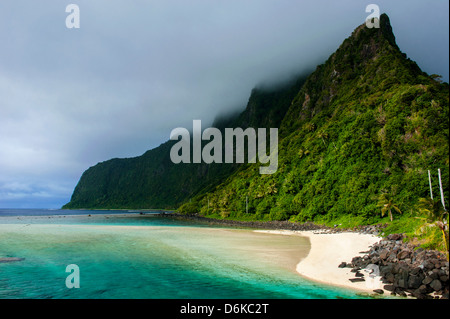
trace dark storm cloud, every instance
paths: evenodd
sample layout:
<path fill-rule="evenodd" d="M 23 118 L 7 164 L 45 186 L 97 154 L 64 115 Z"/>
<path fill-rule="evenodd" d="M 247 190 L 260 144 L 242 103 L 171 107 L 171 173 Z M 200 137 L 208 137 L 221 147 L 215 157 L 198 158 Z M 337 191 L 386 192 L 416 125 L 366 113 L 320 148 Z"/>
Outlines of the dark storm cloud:
<path fill-rule="evenodd" d="M 0 205 L 57 206 L 68 201 L 74 186 L 85 169 L 108 158 L 137 156 L 167 140 L 171 129 L 181 126 L 190 128 L 193 119 L 201 119 L 209 126 L 217 115 L 244 108 L 251 90 L 256 84 L 282 81 L 299 72 L 312 69 L 327 58 L 367 15 L 365 8 L 368 3 L 360 1 L 234 0 L 221 1 L 203 0 L 105 1 L 72 0 L 81 8 L 80 29 L 67 29 L 65 25 L 66 14 L 64 1 L 23 1 L 3 0 L 0 4 L 0 116 Z M 448 82 L 448 1 L 400 1 L 378 1 L 381 11 L 389 14 L 400 47 L 427 72 L 442 74 Z"/>

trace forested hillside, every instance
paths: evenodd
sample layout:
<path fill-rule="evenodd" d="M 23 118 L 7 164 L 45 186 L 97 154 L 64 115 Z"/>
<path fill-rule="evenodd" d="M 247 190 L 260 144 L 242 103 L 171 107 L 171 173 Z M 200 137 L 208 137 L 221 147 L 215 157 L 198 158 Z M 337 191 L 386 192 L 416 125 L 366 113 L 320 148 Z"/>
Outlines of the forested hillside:
<path fill-rule="evenodd" d="M 381 220 L 382 213 L 394 220 L 401 214 L 411 216 L 427 212 L 442 212 L 437 171 L 441 169 L 443 192 L 448 208 L 449 188 L 449 85 L 441 82 L 438 76 L 426 74 L 398 48 L 388 15 L 382 14 L 379 28 L 368 29 L 364 24 L 356 28 L 329 59 L 306 78 L 300 77 L 290 83 L 276 89 L 253 89 L 245 110 L 241 114 L 215 123 L 223 132 L 225 127 L 279 128 L 279 144 L 278 171 L 271 175 L 259 175 L 260 164 L 172 164 L 169 154 L 174 141 L 169 141 L 139 157 L 127 159 L 113 159 L 89 168 L 82 176 L 68 204 L 63 208 L 179 208 L 179 212 L 221 218 L 328 222 L 375 223 Z M 428 169 L 432 178 L 435 210 L 424 204 L 429 196 Z"/>
<path fill-rule="evenodd" d="M 199 195 L 181 207 L 180 211 L 187 213 L 200 213 L 205 216 L 247 219 L 311 221 L 322 222 L 351 219 L 358 223 L 372 223 L 381 219 L 380 204 L 385 200 L 405 214 L 413 214 L 420 198 L 429 197 L 428 170 L 431 171 L 435 198 L 439 199 L 438 168 L 442 170 L 442 181 L 445 199 L 449 199 L 449 141 L 449 88 L 447 83 L 441 83 L 437 76 L 428 76 L 397 47 L 388 16 L 382 15 L 380 29 L 369 29 L 364 24 L 357 28 L 353 33 L 324 64 L 318 66 L 293 99 L 280 127 L 279 166 L 277 173 L 272 175 L 259 175 L 258 164 L 247 165 L 234 173 L 212 191 Z M 393 215 L 401 213 L 391 209 Z"/>

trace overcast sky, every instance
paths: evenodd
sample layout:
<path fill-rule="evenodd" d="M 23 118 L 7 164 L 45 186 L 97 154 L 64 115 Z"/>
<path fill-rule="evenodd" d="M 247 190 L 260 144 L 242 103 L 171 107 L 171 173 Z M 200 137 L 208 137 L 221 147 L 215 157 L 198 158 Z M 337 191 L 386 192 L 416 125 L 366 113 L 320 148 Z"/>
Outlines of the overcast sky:
<path fill-rule="evenodd" d="M 0 208 L 59 208 L 68 201 L 83 171 L 99 162 L 112 158 L 138 156 L 168 140 L 171 129 L 179 126 L 191 128 L 193 119 L 202 119 L 205 126 L 210 126 L 215 116 L 226 111 L 244 108 L 252 88 L 259 83 L 283 80 L 295 73 L 313 69 L 318 64 L 323 63 L 368 15 L 364 10 L 368 4 L 375 3 L 390 16 L 399 47 L 426 72 L 441 74 L 448 83 L 449 76 L 449 0 L 414 1 L 300 0 L 62 0 L 0 0 Z M 66 5 L 76 3 L 80 9 L 80 29 L 66 28 Z"/>

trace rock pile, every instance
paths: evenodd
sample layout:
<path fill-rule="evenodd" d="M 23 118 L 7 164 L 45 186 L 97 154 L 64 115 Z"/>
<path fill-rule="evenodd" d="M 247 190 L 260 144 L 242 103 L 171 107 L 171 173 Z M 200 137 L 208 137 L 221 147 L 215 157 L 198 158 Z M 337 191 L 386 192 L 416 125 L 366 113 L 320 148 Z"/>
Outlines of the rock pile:
<path fill-rule="evenodd" d="M 340 267 L 350 267 L 355 272 L 368 268 L 376 269 L 385 284 L 383 288 L 388 291 L 393 295 L 408 296 L 414 297 L 419 299 L 436 298 L 449 299 L 449 263 L 444 255 L 438 251 L 425 250 L 408 243 L 403 243 L 403 234 L 391 234 L 379 242 L 375 244 L 362 256 L 354 257 L 350 263 L 341 263 Z M 382 294 L 385 291 L 375 291 Z"/>

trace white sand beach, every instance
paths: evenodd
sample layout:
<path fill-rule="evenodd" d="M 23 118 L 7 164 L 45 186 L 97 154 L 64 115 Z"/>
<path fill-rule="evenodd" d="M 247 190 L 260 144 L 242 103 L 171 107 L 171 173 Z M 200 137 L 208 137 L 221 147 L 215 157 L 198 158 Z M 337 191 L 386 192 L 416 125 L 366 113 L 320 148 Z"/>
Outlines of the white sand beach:
<path fill-rule="evenodd" d="M 355 278 L 355 273 L 351 273 L 351 268 L 339 268 L 340 262 L 351 262 L 352 258 L 358 256 L 362 256 L 361 252 L 368 251 L 370 246 L 381 240 L 381 238 L 372 235 L 347 232 L 330 234 L 324 233 L 318 233 L 314 231 L 288 231 L 256 230 L 259 232 L 264 232 L 288 235 L 292 235 L 303 236 L 309 238 L 311 246 L 310 250 L 307 256 L 298 263 L 296 269 L 298 273 L 304 277 L 321 283 L 354 289 L 366 292 L 372 293 L 374 289 L 382 289 L 383 285 L 379 277 L 370 277 L 368 272 L 361 271 L 364 275 L 365 282 L 352 282 L 348 279 Z"/>

